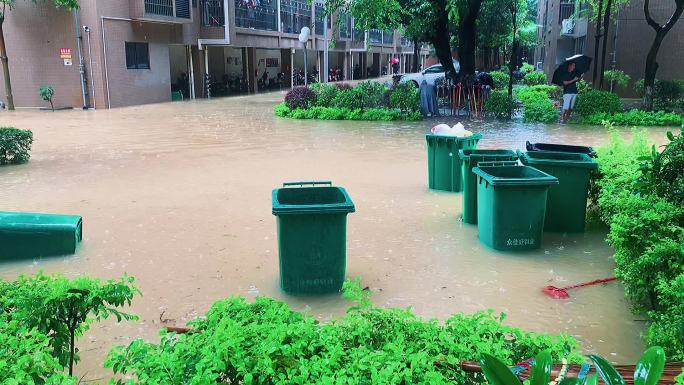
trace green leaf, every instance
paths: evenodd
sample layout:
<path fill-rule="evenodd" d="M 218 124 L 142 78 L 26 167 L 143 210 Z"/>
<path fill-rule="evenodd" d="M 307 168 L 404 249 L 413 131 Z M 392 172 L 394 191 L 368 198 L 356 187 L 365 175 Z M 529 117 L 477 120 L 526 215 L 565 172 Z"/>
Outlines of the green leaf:
<path fill-rule="evenodd" d="M 636 367 L 634 375 L 634 385 L 656 385 L 663 372 L 666 360 L 664 350 L 658 346 L 653 346 L 644 352 Z"/>
<path fill-rule="evenodd" d="M 506 365 L 498 359 L 488 354 L 483 354 L 480 360 L 481 368 L 487 379 L 491 385 L 522 385 L 520 381 Z"/>
<path fill-rule="evenodd" d="M 621 376 L 611 364 L 603 358 L 597 355 L 590 355 L 589 357 L 594 363 L 596 367 L 598 373 L 607 385 L 625 385 L 623 378 Z"/>
<path fill-rule="evenodd" d="M 579 379 L 575 377 L 567 377 L 560 381 L 559 385 L 579 385 L 580 383 Z"/>
<path fill-rule="evenodd" d="M 670 131 L 668 131 L 666 135 L 667 135 L 667 137 L 670 141 L 674 141 L 674 136 L 672 132 Z"/>
<path fill-rule="evenodd" d="M 534 365 L 532 367 L 530 378 L 530 385 L 547 385 L 550 379 L 552 366 L 552 360 L 551 353 L 547 350 L 541 352 L 536 356 Z"/>
<path fill-rule="evenodd" d="M 596 374 L 591 374 L 586 378 L 585 385 L 598 385 L 598 375 Z"/>

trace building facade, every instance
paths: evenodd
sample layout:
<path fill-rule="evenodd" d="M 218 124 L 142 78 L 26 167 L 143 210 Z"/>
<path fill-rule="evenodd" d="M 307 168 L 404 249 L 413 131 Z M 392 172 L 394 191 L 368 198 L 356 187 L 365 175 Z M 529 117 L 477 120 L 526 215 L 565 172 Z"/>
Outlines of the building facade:
<path fill-rule="evenodd" d="M 535 59 L 536 65 L 550 77 L 557 66 L 566 58 L 576 54 L 583 54 L 594 57 L 594 49 L 596 42 L 596 22 L 591 20 L 586 1 L 558 0 L 540 0 L 538 12 L 538 35 Z M 632 0 L 611 17 L 613 21 L 609 29 L 605 69 L 619 69 L 631 76 L 631 86 L 619 92 L 627 96 L 635 96 L 633 89 L 634 82 L 644 78 L 646 56 L 656 33 L 646 23 L 643 10 L 644 0 Z M 681 64 L 684 59 L 684 21 L 680 20 L 667 35 L 660 49 L 658 57 L 659 67 L 656 78 L 667 80 L 684 79 L 684 69 Z M 674 1 L 656 0 L 650 3 L 651 14 L 658 22 L 664 24 L 674 11 Z M 587 81 L 592 81 L 592 70 L 584 76 Z M 602 45 L 598 57 L 592 60 L 600 60 Z"/>
<path fill-rule="evenodd" d="M 406 71 L 413 55 L 413 45 L 394 31 L 360 31 L 354 27 L 354 19 L 341 13 L 324 18 L 323 3 L 295 0 L 81 0 L 79 9 L 74 12 L 56 8 L 49 2 L 19 2 L 7 14 L 4 27 L 15 107 L 38 107 L 46 105 L 38 95 L 39 86 L 46 85 L 54 86 L 56 107 L 110 108 L 168 101 L 174 97 L 195 98 L 278 89 L 303 82 L 304 52 L 298 38 L 301 27 L 308 26 L 312 32 L 308 43 L 307 72 L 323 80 L 324 48 L 328 41 L 329 61 L 328 66 L 337 79 L 355 79 L 379 76 L 391 72 L 390 58 L 399 58 L 400 72 Z M 0 100 L 5 101 L 4 86 Z"/>

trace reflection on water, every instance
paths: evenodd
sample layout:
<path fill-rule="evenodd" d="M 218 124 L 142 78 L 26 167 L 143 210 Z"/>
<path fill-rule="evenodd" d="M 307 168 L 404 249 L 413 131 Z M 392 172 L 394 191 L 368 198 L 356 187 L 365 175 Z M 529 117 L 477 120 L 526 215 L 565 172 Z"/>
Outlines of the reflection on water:
<path fill-rule="evenodd" d="M 286 296 L 279 291 L 275 220 L 270 211 L 270 190 L 289 180 L 330 180 L 347 188 L 358 209 L 349 218 L 348 249 L 348 276 L 360 276 L 375 292 L 374 301 L 381 306 L 413 307 L 418 314 L 442 319 L 453 313 L 491 308 L 508 313 L 508 322 L 537 331 L 578 335 L 587 350 L 598 352 L 620 362 L 634 362 L 642 348 L 639 335 L 644 326 L 630 313 L 619 283 L 574 290 L 569 301 L 553 300 L 541 294 L 540 288 L 550 284 L 558 286 L 612 276 L 612 250 L 604 243 L 605 229 L 594 229 L 582 235 L 547 234 L 541 250 L 518 255 L 492 251 L 478 243 L 476 227 L 460 223 L 461 195 L 427 191 L 425 134 L 435 122 L 394 123 L 295 121 L 273 117 L 272 108 L 281 94 L 145 106 L 106 111 L 22 112 L 0 114 L 0 123 L 34 130 L 35 140 L 32 159 L 28 165 L 0 168 L 0 200 L 3 209 L 78 214 L 84 216 L 84 242 L 77 255 L 65 258 L 0 262 L 0 277 L 10 279 L 42 270 L 72 275 L 85 274 L 106 278 L 129 274 L 135 276 L 145 296 L 134 302 L 133 311 L 141 316 L 139 322 L 117 325 L 110 322 L 99 324 L 79 342 L 84 358 L 77 371 L 91 380 L 108 376 L 108 371 L 98 368 L 109 346 L 138 337 L 155 339 L 162 317 L 178 325 L 205 312 L 212 301 L 232 295 L 277 297 L 324 320 L 343 313 L 346 305 L 338 295 L 314 298 Z M 467 129 L 484 133 L 480 148 L 524 149 L 524 141 L 595 145 L 608 141 L 608 134 L 600 127 L 525 125 L 519 123 L 465 122 Z M 653 129 L 652 136 L 662 143 L 663 129 Z"/>

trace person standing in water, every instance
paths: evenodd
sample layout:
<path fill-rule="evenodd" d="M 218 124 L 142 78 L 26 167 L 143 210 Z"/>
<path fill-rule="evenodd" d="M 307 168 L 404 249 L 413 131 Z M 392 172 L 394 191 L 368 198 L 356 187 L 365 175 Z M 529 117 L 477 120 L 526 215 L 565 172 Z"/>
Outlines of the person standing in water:
<path fill-rule="evenodd" d="M 568 63 L 568 71 L 564 74 L 562 78 L 563 86 L 563 103 L 562 122 L 565 123 L 568 121 L 573 110 L 578 91 L 577 87 L 577 83 L 580 79 L 580 76 L 578 76 L 574 73 L 575 67 L 575 63 Z"/>

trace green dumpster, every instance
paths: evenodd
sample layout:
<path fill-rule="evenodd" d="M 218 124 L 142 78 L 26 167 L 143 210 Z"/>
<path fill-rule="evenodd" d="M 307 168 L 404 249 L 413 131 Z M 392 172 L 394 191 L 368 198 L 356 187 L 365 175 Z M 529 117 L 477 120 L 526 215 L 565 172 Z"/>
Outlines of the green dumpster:
<path fill-rule="evenodd" d="M 521 154 L 520 158 L 522 163 L 536 168 L 559 179 L 559 184 L 550 188 L 548 194 L 545 224 L 545 231 L 566 232 L 583 232 L 585 227 L 587 199 L 591 173 L 598 168 L 598 163 L 587 154 L 559 152 L 536 151 Z"/>
<path fill-rule="evenodd" d="M 0 212 L 0 259 L 29 258 L 74 254 L 78 244 L 82 239 L 82 218 L 78 216 L 46 214 L 11 212 Z"/>
<path fill-rule="evenodd" d="M 311 294 L 335 292 L 340 290 L 345 279 L 346 261 L 346 228 L 347 214 L 355 212 L 355 206 L 344 188 L 332 186 L 331 182 L 292 182 L 283 184 L 283 188 L 272 190 L 272 211 L 277 220 L 278 245 L 281 289 L 290 294 Z"/>
<path fill-rule="evenodd" d="M 458 157 L 458 151 L 462 149 L 474 149 L 478 141 L 482 138 L 482 134 L 475 134 L 465 137 L 444 136 L 429 134 L 426 137 L 428 153 L 428 185 L 430 189 L 455 192 L 459 192 L 462 188 L 461 163 Z"/>
<path fill-rule="evenodd" d="M 529 250 L 539 248 L 541 244 L 546 206 L 547 193 L 549 186 L 558 183 L 558 179 L 532 167 L 518 165 L 514 162 L 501 162 L 495 163 L 481 162 L 472 171 L 477 175 L 478 189 L 478 224 L 478 237 L 484 244 L 497 250 L 510 251 Z"/>
<path fill-rule="evenodd" d="M 477 179 L 476 175 L 472 173 L 472 169 L 480 162 L 502 161 L 514 161 L 518 159 L 517 152 L 510 150 L 491 150 L 467 149 L 465 150 L 460 150 L 458 154 L 462 167 L 461 171 L 463 180 L 462 215 L 463 222 L 473 224 L 477 224 Z"/>

